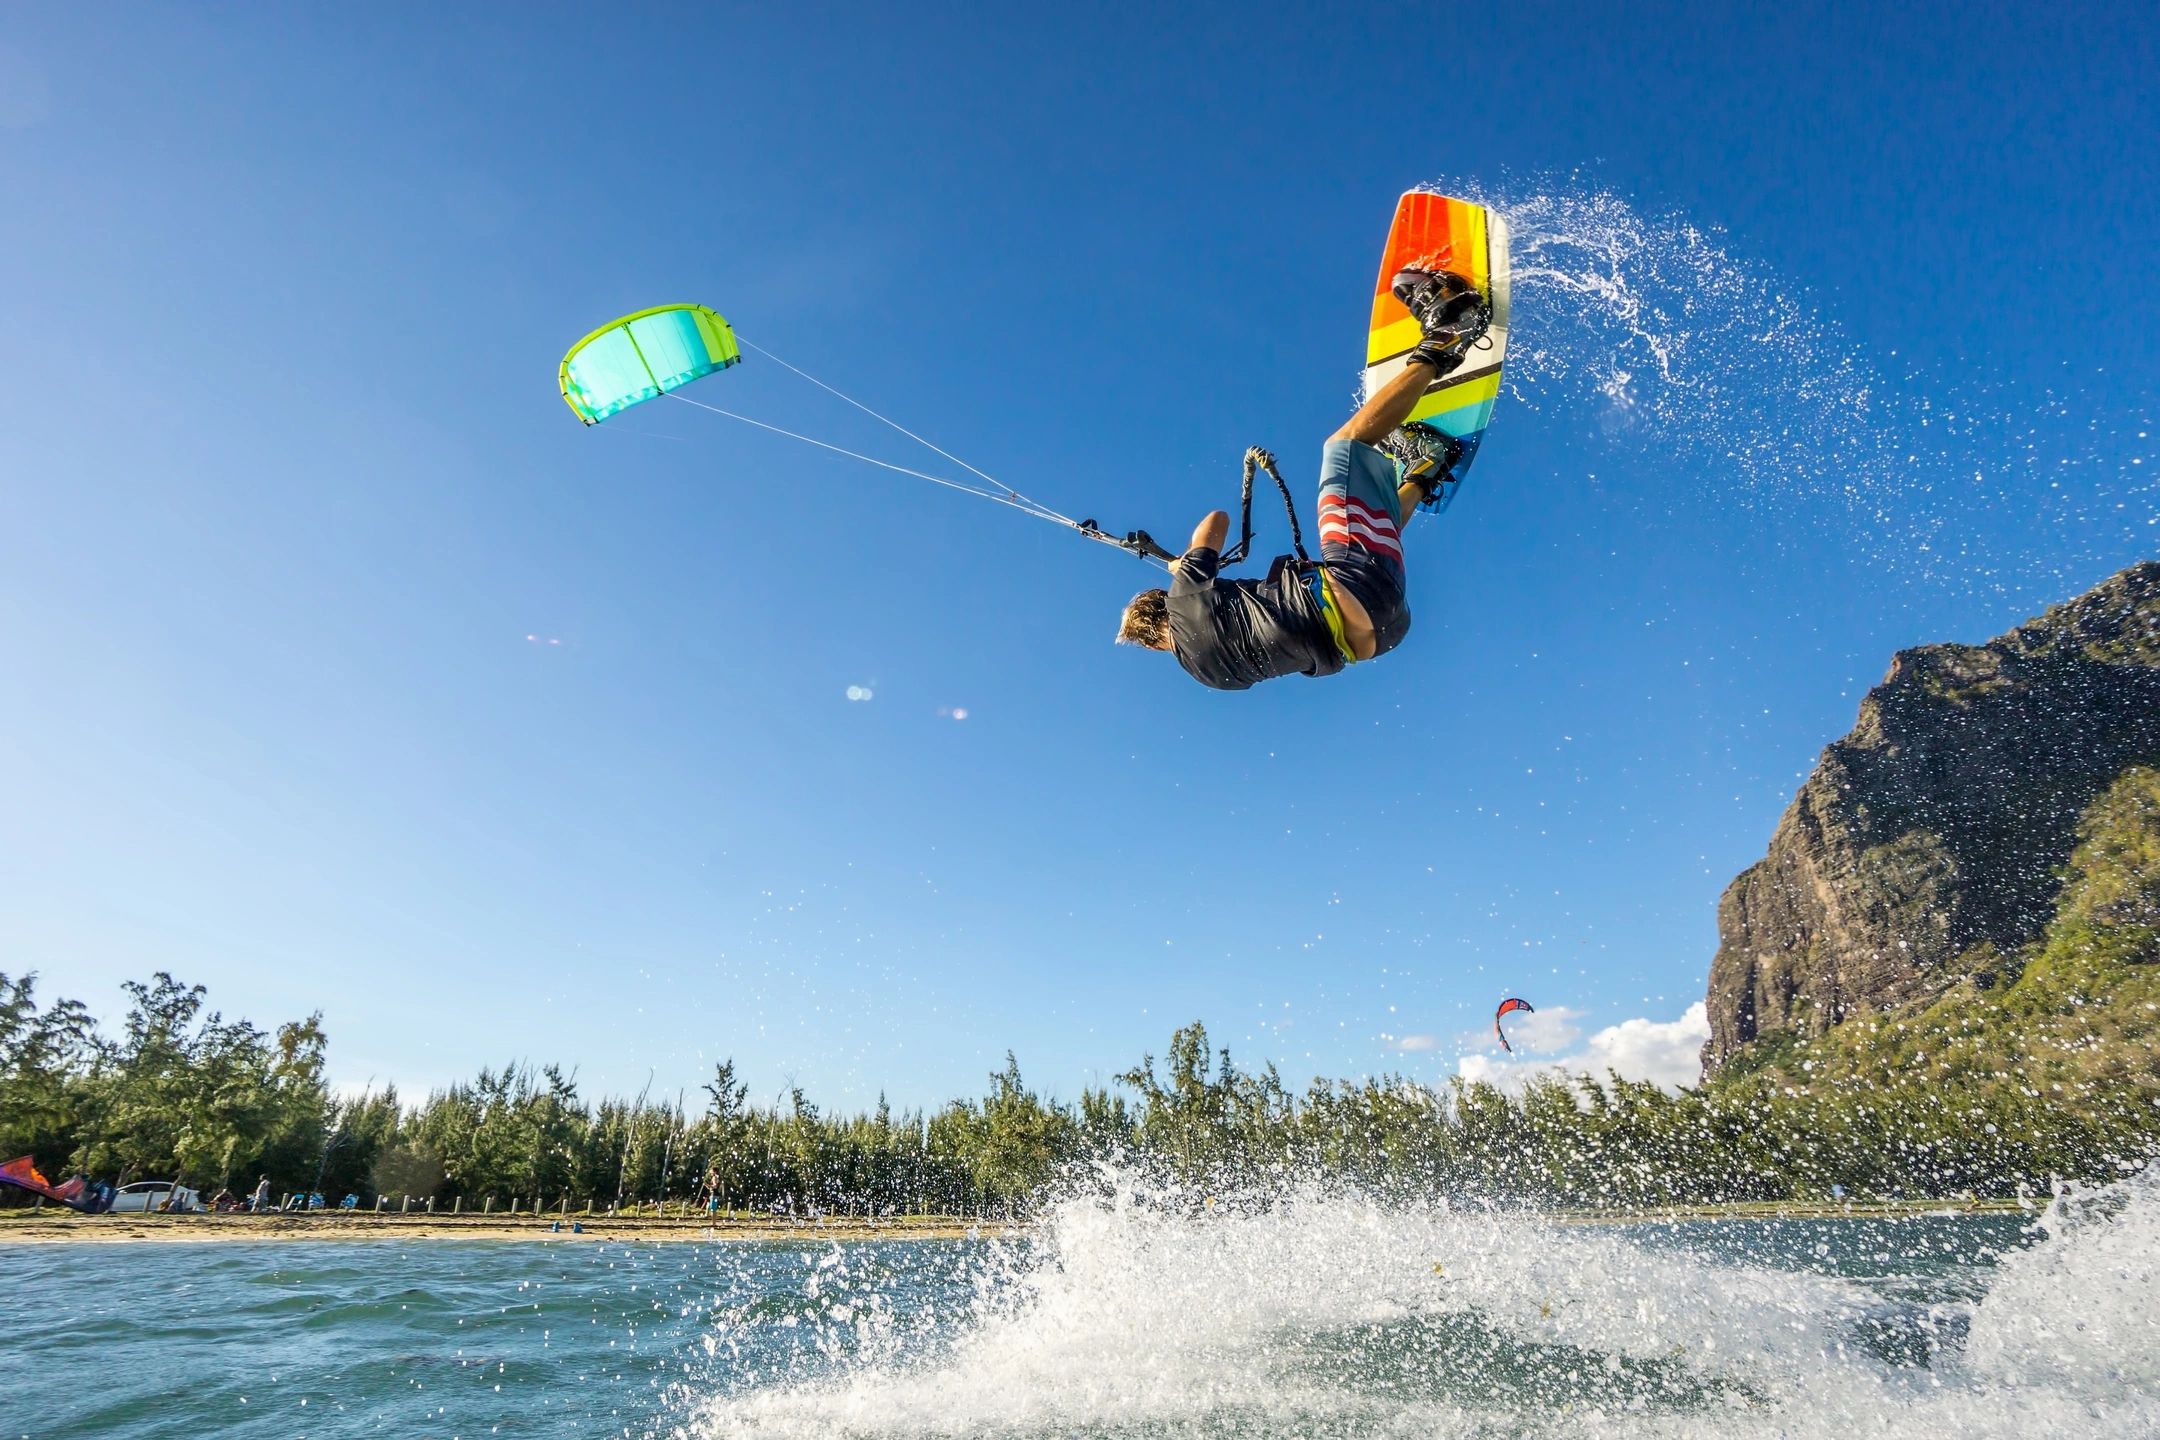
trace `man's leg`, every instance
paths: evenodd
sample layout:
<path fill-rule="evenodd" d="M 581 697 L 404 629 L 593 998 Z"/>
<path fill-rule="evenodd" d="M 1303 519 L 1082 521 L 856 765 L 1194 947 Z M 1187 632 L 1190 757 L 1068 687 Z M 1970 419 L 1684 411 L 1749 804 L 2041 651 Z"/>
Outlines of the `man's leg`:
<path fill-rule="evenodd" d="M 1433 367 L 1414 358 L 1399 373 L 1363 404 L 1355 414 L 1329 438 L 1336 440 L 1353 440 L 1373 446 L 1404 423 L 1435 377 Z"/>
<path fill-rule="evenodd" d="M 1397 487 L 1399 523 L 1406 525 L 1413 512 L 1426 500 L 1428 493 L 1424 486 L 1414 481 L 1404 481 Z"/>
<path fill-rule="evenodd" d="M 1374 446 L 1403 423 L 1431 383 L 1435 372 L 1429 365 L 1414 359 L 1368 401 L 1329 439 L 1352 440 Z M 1406 522 L 1414 510 L 1425 498 L 1425 489 L 1417 483 L 1405 481 L 1397 489 L 1397 514 L 1399 522 Z"/>

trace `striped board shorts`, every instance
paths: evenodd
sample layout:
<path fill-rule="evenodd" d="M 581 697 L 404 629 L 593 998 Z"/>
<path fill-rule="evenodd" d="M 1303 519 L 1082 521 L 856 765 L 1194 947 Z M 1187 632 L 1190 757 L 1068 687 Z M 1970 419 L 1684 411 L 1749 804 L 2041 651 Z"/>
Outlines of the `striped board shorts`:
<path fill-rule="evenodd" d="M 1395 460 L 1372 446 L 1349 440 L 1330 440 L 1323 449 L 1318 506 L 1322 572 L 1316 592 L 1340 645 L 1343 637 L 1327 587 L 1334 586 L 1349 591 L 1363 606 L 1373 622 L 1377 643 L 1374 659 L 1397 646 L 1411 626 L 1398 513 L 1398 472 Z"/>

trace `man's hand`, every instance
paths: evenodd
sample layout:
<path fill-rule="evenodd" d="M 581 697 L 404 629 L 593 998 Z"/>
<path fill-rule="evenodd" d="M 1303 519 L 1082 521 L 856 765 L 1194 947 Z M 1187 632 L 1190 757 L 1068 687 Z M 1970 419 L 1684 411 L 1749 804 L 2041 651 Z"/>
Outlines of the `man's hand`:
<path fill-rule="evenodd" d="M 1204 548 L 1220 551 L 1226 540 L 1230 522 L 1227 513 L 1219 510 L 1209 513 L 1196 528 L 1187 547 L 1188 551 Z"/>

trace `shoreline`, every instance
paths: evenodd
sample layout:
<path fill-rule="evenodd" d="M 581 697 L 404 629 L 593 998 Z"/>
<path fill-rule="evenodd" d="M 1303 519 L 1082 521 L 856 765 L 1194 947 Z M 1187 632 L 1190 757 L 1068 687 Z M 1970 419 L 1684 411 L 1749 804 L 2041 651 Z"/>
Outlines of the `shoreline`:
<path fill-rule="evenodd" d="M 956 1239 L 998 1237 L 1013 1228 L 1006 1223 L 944 1216 L 915 1216 L 876 1220 L 848 1216 L 811 1220 L 736 1215 L 675 1217 L 555 1215 L 544 1216 L 387 1214 L 322 1211 L 298 1214 L 78 1214 L 52 1209 L 0 1212 L 0 1245 L 70 1243 L 181 1243 L 410 1240 L 621 1241 L 813 1241 L 854 1242 L 903 1239 Z"/>
<path fill-rule="evenodd" d="M 976 1221 L 954 1216 L 909 1216 L 878 1220 L 848 1216 L 798 1220 L 727 1213 L 716 1217 L 428 1215 L 322 1211 L 304 1214 L 113 1214 L 90 1216 L 51 1208 L 0 1211 L 0 1244 L 428 1241 L 443 1240 L 706 1243 L 793 1241 L 852 1243 L 885 1240 L 998 1238 L 1025 1227 L 1021 1222 Z M 1999 1214 L 2039 1214 L 2046 1200 L 1748 1202 L 1628 1211 L 1553 1210 L 1494 1213 L 1567 1225 L 1642 1225 L 1763 1220 L 1898 1219 Z"/>

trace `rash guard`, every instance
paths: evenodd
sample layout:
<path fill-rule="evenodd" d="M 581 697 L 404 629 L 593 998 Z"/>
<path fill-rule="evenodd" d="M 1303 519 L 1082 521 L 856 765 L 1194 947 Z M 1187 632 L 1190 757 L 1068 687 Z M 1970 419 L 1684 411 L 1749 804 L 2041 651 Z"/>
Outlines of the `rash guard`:
<path fill-rule="evenodd" d="M 1330 675 L 1344 668 L 1344 659 L 1333 638 L 1319 604 L 1293 564 L 1277 564 L 1266 581 L 1218 580 L 1219 551 L 1203 547 L 1190 550 L 1173 566 L 1167 606 L 1172 647 L 1181 666 L 1204 686 L 1239 691 L 1267 679 L 1289 674 Z"/>

